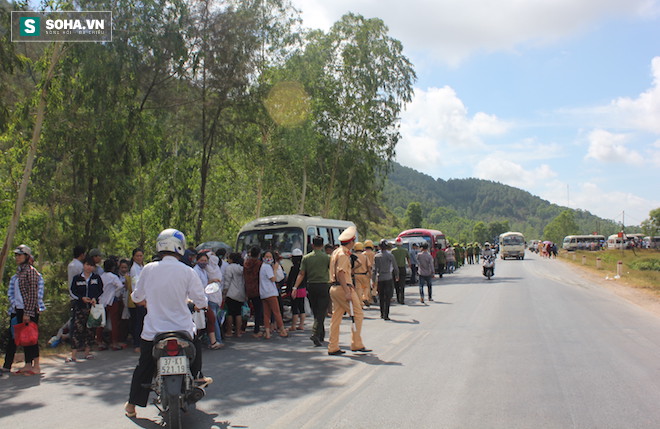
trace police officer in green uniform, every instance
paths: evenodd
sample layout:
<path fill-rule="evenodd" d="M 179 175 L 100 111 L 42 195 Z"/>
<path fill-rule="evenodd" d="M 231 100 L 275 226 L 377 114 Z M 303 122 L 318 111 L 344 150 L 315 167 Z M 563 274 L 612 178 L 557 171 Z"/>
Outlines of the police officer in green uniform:
<path fill-rule="evenodd" d="M 397 247 L 390 252 L 395 258 L 398 267 L 399 277 L 395 285 L 397 300 L 398 304 L 404 304 L 406 275 L 406 268 L 410 263 L 410 258 L 408 250 L 403 247 L 402 238 L 397 238 L 395 242 Z"/>
<path fill-rule="evenodd" d="M 329 269 L 330 257 L 324 250 L 324 245 L 323 238 L 319 236 L 315 236 L 312 240 L 313 250 L 302 258 L 299 274 L 295 282 L 293 290 L 297 289 L 307 276 L 307 288 L 308 298 L 314 317 L 312 332 L 310 339 L 316 347 L 320 347 L 325 336 L 324 322 L 330 302 Z"/>

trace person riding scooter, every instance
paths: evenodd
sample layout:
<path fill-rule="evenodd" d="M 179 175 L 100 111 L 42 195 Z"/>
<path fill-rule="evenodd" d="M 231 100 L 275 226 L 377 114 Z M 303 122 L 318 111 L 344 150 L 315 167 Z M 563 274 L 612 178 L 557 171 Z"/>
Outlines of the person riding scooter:
<path fill-rule="evenodd" d="M 494 264 L 496 257 L 496 253 L 491 247 L 490 243 L 486 242 L 484 245 L 484 248 L 482 252 L 483 264 L 483 275 L 490 279 L 494 274 Z"/>

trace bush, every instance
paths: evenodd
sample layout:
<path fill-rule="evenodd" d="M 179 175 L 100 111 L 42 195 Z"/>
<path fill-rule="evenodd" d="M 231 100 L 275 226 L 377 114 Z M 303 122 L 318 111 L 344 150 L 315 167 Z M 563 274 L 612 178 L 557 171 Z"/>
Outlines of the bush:
<path fill-rule="evenodd" d="M 630 263 L 630 267 L 636 270 L 647 271 L 660 271 L 660 259 L 650 258 L 645 258 L 643 259 L 637 260 Z"/>

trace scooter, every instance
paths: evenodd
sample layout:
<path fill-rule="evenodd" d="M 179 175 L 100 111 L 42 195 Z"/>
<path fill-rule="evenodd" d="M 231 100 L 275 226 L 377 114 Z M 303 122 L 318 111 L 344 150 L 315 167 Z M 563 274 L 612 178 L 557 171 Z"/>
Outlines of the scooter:
<path fill-rule="evenodd" d="M 187 332 L 181 331 L 159 333 L 154 339 L 154 345 L 152 355 L 156 363 L 157 371 L 152 381 L 151 389 L 155 392 L 156 396 L 154 403 L 159 409 L 165 420 L 168 428 L 177 429 L 181 428 L 181 422 L 182 412 L 205 396 L 204 386 L 196 385 L 190 367 L 196 355 L 195 345 Z"/>
<path fill-rule="evenodd" d="M 497 258 L 493 255 L 483 256 L 483 274 L 489 281 L 493 275 L 494 277 L 494 272 L 495 258 Z"/>

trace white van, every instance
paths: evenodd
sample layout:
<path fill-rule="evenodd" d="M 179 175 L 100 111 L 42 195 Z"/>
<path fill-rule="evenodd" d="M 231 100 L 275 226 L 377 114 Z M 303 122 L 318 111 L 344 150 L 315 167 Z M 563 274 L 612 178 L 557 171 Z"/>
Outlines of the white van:
<path fill-rule="evenodd" d="M 626 241 L 624 237 L 619 237 L 619 234 L 613 234 L 608 237 L 607 242 L 607 248 L 610 249 L 625 249 L 626 247 Z"/>
<path fill-rule="evenodd" d="M 290 259 L 293 249 L 299 249 L 305 254 L 312 250 L 312 238 L 317 235 L 323 237 L 324 244 L 339 245 L 339 235 L 350 226 L 355 226 L 354 222 L 331 219 L 301 214 L 294 215 L 281 215 L 259 218 L 244 225 L 238 233 L 235 250 L 245 255 L 251 247 L 256 246 L 263 251 L 278 251 L 284 260 L 282 265 L 286 272 L 291 265 Z"/>
<path fill-rule="evenodd" d="M 502 259 L 505 259 L 509 257 L 521 260 L 524 259 L 525 253 L 525 239 L 522 233 L 518 232 L 507 232 L 499 235 L 499 249 Z"/>

